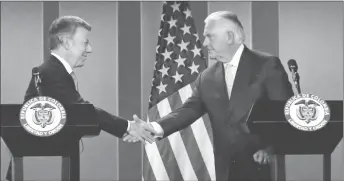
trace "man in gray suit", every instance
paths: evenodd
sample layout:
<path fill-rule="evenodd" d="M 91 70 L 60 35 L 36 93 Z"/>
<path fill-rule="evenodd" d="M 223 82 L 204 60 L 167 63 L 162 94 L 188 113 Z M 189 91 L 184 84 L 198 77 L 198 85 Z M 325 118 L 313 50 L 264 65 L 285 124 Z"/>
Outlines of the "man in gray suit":
<path fill-rule="evenodd" d="M 197 119 L 206 113 L 209 115 L 213 131 L 216 180 L 240 181 L 266 181 L 271 180 L 271 171 L 269 165 L 272 148 L 256 135 L 251 134 L 246 124 L 247 117 L 254 102 L 260 100 L 286 100 L 293 95 L 293 91 L 287 75 L 278 57 L 272 56 L 265 53 L 254 51 L 249 49 L 243 44 L 245 36 L 242 25 L 237 17 L 234 13 L 226 11 L 221 11 L 210 14 L 205 21 L 204 37 L 205 35 L 204 46 L 209 50 L 209 58 L 217 61 L 216 63 L 205 70 L 199 75 L 196 81 L 192 96 L 178 109 L 157 121 L 151 123 L 160 138 L 165 138 L 175 132 L 183 129 L 195 122 Z M 131 140 L 130 135 L 123 140 Z"/>

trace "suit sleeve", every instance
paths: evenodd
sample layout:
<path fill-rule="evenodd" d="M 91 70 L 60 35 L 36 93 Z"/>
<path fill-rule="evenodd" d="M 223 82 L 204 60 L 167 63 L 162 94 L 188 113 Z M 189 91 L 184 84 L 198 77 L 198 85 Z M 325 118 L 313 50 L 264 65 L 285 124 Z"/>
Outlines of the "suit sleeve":
<path fill-rule="evenodd" d="M 102 109 L 98 108 L 95 108 L 97 113 L 97 118 L 99 121 L 99 125 L 101 129 L 109 133 L 114 135 L 119 138 L 122 138 L 124 134 L 127 130 L 128 126 L 128 120 L 126 120 L 122 118 L 111 114 Z"/>
<path fill-rule="evenodd" d="M 200 74 L 196 80 L 195 83 L 195 88 L 193 89 L 193 93 L 182 106 L 161 119 L 158 122 L 161 126 L 164 131 L 164 133 L 163 137 L 166 137 L 175 132 L 183 129 L 189 126 L 205 113 L 205 107 L 201 97 L 200 85 L 201 81 L 202 74 Z"/>
<path fill-rule="evenodd" d="M 267 78 L 265 84 L 266 89 L 268 96 L 270 100 L 287 100 L 294 95 L 292 87 L 290 82 L 289 81 L 288 76 L 279 58 L 275 57 L 268 61 L 266 66 Z"/>

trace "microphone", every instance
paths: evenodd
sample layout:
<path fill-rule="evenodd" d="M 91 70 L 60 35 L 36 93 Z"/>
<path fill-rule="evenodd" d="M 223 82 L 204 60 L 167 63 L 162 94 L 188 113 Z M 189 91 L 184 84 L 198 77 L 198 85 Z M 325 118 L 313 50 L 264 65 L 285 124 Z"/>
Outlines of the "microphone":
<path fill-rule="evenodd" d="M 41 79 L 39 75 L 39 69 L 38 67 L 34 67 L 32 70 L 32 75 L 34 79 L 35 87 L 37 90 L 38 95 L 40 96 L 42 95 L 40 89 Z"/>
<path fill-rule="evenodd" d="M 288 64 L 288 67 L 292 74 L 292 78 L 295 86 L 297 90 L 298 94 L 302 93 L 301 92 L 299 81 L 300 77 L 297 71 L 298 71 L 298 67 L 297 63 L 294 59 L 290 59 L 287 64 Z"/>

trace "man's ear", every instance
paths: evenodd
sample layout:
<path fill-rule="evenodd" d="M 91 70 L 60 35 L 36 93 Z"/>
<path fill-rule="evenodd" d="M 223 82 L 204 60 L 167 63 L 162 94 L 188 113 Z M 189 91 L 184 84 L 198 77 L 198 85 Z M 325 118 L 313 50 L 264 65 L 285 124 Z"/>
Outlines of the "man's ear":
<path fill-rule="evenodd" d="M 70 39 L 69 40 L 68 36 L 64 35 L 60 35 L 59 37 L 58 35 L 58 38 L 64 48 L 67 50 L 70 48 L 71 44 Z"/>
<path fill-rule="evenodd" d="M 232 31 L 227 31 L 227 42 L 228 44 L 232 44 L 236 41 L 235 40 L 234 37 L 235 39 L 234 32 Z"/>

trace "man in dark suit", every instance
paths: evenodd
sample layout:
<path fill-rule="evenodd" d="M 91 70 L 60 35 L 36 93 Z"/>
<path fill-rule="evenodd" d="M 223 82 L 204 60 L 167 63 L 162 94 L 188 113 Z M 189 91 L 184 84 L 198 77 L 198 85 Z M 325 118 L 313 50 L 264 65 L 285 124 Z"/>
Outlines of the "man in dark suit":
<path fill-rule="evenodd" d="M 64 16 L 55 20 L 50 27 L 49 32 L 49 42 L 50 44 L 51 56 L 38 67 L 39 74 L 41 79 L 41 83 L 39 86 L 41 96 L 48 96 L 53 98 L 64 104 L 77 104 L 90 103 L 81 97 L 78 90 L 78 85 L 74 69 L 83 66 L 87 58 L 87 55 L 92 52 L 92 48 L 89 42 L 88 35 L 91 30 L 91 26 L 84 20 L 75 16 Z M 96 108 L 97 118 L 99 122 L 99 127 L 103 130 L 119 138 L 121 138 L 126 135 L 131 135 L 137 140 L 153 142 L 155 138 L 150 134 L 155 132 L 153 129 L 143 121 L 130 121 L 111 114 L 99 108 Z M 25 95 L 24 100 L 25 102 L 34 97 L 39 96 L 39 94 L 36 88 L 34 77 L 32 77 Z M 11 181 L 11 164 L 7 174 L 7 179 Z"/>
<path fill-rule="evenodd" d="M 64 16 L 55 20 L 50 27 L 49 32 L 49 39 L 51 55 L 43 64 L 38 67 L 41 80 L 40 88 L 42 96 L 49 96 L 58 100 L 63 104 L 90 103 L 82 98 L 78 91 L 78 85 L 74 69 L 83 66 L 87 58 L 87 55 L 92 52 L 92 48 L 89 42 L 88 36 L 91 30 L 91 26 L 84 20 L 75 16 Z M 96 108 L 97 116 L 100 128 L 105 131 L 117 137 L 122 138 L 125 133 L 130 134 L 143 141 L 145 139 L 151 142 L 155 139 L 149 134 L 154 131 L 146 123 L 142 122 L 129 121 L 114 115 L 112 115 L 101 109 Z M 24 98 L 26 101 L 38 95 L 35 85 L 35 80 L 32 78 Z"/>
<path fill-rule="evenodd" d="M 242 26 L 236 15 L 230 12 L 224 11 L 220 11 L 209 15 L 205 21 L 205 27 L 204 34 L 205 38 L 204 43 L 208 50 L 210 59 L 214 59 L 218 62 L 201 72 L 196 81 L 192 96 L 179 108 L 156 122 L 150 123 L 158 133 L 157 136 L 164 138 L 175 132 L 183 129 L 195 122 L 201 116 L 206 113 L 209 115 L 213 131 L 215 166 L 217 180 L 226 181 L 266 181 L 271 180 L 271 171 L 269 165 L 273 149 L 256 135 L 251 134 L 246 124 L 247 117 L 254 102 L 260 100 L 286 100 L 293 95 L 293 91 L 287 75 L 279 59 L 279 58 L 255 51 L 250 50 L 243 44 L 244 40 L 244 31 Z M 130 139 L 129 135 L 125 140 Z"/>

